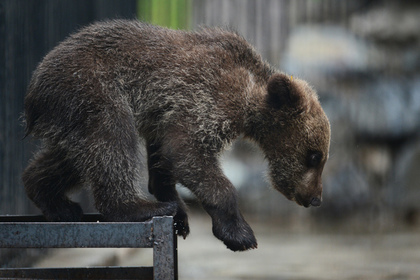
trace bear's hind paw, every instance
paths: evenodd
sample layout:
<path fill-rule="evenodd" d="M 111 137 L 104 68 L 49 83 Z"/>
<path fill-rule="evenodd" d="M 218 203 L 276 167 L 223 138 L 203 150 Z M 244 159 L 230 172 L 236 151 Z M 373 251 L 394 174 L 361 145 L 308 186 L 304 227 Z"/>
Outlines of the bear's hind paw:
<path fill-rule="evenodd" d="M 76 203 L 69 200 L 60 200 L 56 199 L 53 204 L 52 202 L 46 209 L 41 208 L 44 215 L 47 221 L 56 222 L 80 222 L 82 219 L 83 211 L 79 204 Z"/>
<path fill-rule="evenodd" d="M 178 211 L 176 215 L 174 217 L 174 226 L 175 232 L 178 236 L 182 236 L 185 240 L 186 238 L 190 232 L 189 224 L 188 221 L 188 217 L 186 213 L 182 210 L 178 209 Z"/>

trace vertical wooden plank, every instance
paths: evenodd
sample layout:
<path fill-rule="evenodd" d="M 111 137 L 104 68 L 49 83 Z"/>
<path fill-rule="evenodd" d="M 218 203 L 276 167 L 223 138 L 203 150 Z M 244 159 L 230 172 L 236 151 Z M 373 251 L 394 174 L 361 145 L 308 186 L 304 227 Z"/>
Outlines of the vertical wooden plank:
<path fill-rule="evenodd" d="M 233 28 L 237 30 L 240 34 L 247 38 L 247 22 L 248 20 L 246 15 L 247 11 L 247 1 L 239 0 L 233 0 L 231 1 L 231 5 L 229 8 L 232 15 L 230 24 L 231 24 Z"/>
<path fill-rule="evenodd" d="M 219 24 L 215 23 L 219 20 L 217 13 L 218 9 L 217 8 L 219 0 L 215 0 L 213 1 L 205 1 L 206 3 L 205 12 L 206 18 L 206 22 L 204 23 L 208 26 L 220 26 L 220 22 Z"/>
<path fill-rule="evenodd" d="M 294 1 L 290 0 L 283 0 L 285 1 L 281 1 L 280 13 L 279 18 L 280 16 L 280 29 L 279 48 L 278 53 L 279 51 L 279 57 L 277 63 L 281 63 L 280 62 L 282 58 L 281 54 L 282 55 L 286 47 L 290 32 L 291 21 L 290 16 L 291 18 L 291 6 Z"/>
<path fill-rule="evenodd" d="M 128 0 L 123 1 L 107 0 L 94 0 L 92 7 L 93 16 L 95 20 L 98 19 L 103 20 L 101 19 L 124 18 L 128 18 L 132 19 L 137 18 L 137 0 L 126 1 Z"/>
<path fill-rule="evenodd" d="M 270 27 L 268 36 L 270 36 L 270 40 L 267 44 L 267 49 L 268 55 L 267 59 L 272 62 L 271 64 L 276 68 L 279 64 L 280 53 L 282 49 L 281 47 L 282 37 L 285 41 L 287 39 L 281 35 L 281 29 L 281 1 L 270 0 L 268 4 L 267 17 L 270 18 L 269 25 Z"/>
<path fill-rule="evenodd" d="M 201 23 L 205 22 L 205 15 L 204 10 L 205 0 L 193 0 L 191 6 L 192 4 L 191 11 L 192 9 L 191 27 L 194 29 L 198 28 L 196 27 L 201 25 L 203 24 Z"/>
<path fill-rule="evenodd" d="M 137 15 L 140 20 L 146 22 L 150 22 L 151 20 L 151 1 L 149 0 L 138 0 L 137 5 Z"/>
<path fill-rule="evenodd" d="M 29 25 L 29 21 L 36 15 L 31 15 L 29 20 L 25 17 L 28 11 L 33 7 L 34 3 L 30 2 L 25 6 L 22 1 L 12 1 L 8 0 L 2 2 L 4 14 L 2 18 L 4 31 L 2 40 L 4 57 L 3 64 L 4 73 L 0 83 L 2 84 L 1 91 L 2 98 L 1 117 L 3 124 L 0 132 L 2 140 L 0 154 L 2 163 L 2 167 L 0 171 L 2 194 L 0 206 L 2 213 L 20 213 L 26 209 L 29 204 L 24 194 L 20 177 L 21 172 L 28 156 L 22 141 L 23 135 L 23 128 L 20 121 L 20 118 L 23 106 L 23 99 L 26 87 L 30 74 L 27 67 L 33 63 L 30 60 L 31 56 L 27 57 L 27 52 L 32 52 L 31 35 L 25 32 Z"/>
<path fill-rule="evenodd" d="M 251 0 L 246 0 L 247 9 L 247 13 L 246 16 L 248 20 L 247 27 L 247 37 L 246 37 L 249 41 L 249 42 L 255 46 L 257 42 L 256 33 L 257 32 L 256 25 L 256 17 L 257 1 Z"/>

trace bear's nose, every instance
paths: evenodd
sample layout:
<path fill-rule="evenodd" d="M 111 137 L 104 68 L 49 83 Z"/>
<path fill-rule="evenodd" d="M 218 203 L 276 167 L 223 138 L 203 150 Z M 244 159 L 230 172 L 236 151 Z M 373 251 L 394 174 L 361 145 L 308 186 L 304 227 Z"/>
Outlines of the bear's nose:
<path fill-rule="evenodd" d="M 315 198 L 312 198 L 310 205 L 311 203 L 311 205 L 316 207 L 320 206 L 322 201 L 321 200 L 321 199 L 317 197 L 313 197 Z"/>

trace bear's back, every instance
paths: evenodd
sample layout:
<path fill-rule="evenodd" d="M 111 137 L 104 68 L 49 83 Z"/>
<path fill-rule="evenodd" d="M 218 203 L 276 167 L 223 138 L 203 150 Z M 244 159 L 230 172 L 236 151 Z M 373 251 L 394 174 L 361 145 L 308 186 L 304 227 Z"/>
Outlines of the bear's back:
<path fill-rule="evenodd" d="M 217 28 L 203 29 L 196 32 L 187 32 L 159 27 L 133 20 L 114 20 L 92 24 L 71 35 L 50 52 L 39 65 L 33 75 L 25 101 L 25 112 L 27 124 L 27 133 L 31 132 L 36 124 L 39 138 L 49 138 L 45 131 L 51 131 L 51 127 L 57 130 L 64 125 L 75 127 L 77 123 L 85 125 L 89 116 L 96 114 L 105 108 L 118 107 L 127 111 L 133 110 L 137 117 L 148 127 L 139 127 L 143 131 L 152 130 L 145 120 L 163 116 L 169 110 L 187 110 L 194 111 L 201 104 L 210 112 L 214 110 L 213 104 L 217 103 L 212 95 L 219 90 L 220 81 L 226 73 L 233 73 L 233 69 L 241 67 L 250 72 L 257 82 L 267 80 L 272 70 L 243 38 L 236 33 Z M 232 81 L 239 80 L 231 77 Z"/>

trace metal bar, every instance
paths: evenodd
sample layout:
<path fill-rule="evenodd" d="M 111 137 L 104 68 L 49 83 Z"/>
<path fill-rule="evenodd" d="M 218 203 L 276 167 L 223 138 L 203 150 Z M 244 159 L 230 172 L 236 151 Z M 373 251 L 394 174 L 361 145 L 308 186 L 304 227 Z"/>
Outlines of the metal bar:
<path fill-rule="evenodd" d="M 172 217 L 154 217 L 153 220 L 154 246 L 153 258 L 154 268 L 154 280 L 174 280 L 178 279 L 177 270 L 177 255 L 176 236 L 174 233 L 173 225 L 173 221 Z"/>
<path fill-rule="evenodd" d="M 153 280 L 153 267 L 90 267 L 88 268 L 38 268 L 0 269 L 0 278 L 31 279 L 142 279 Z"/>
<path fill-rule="evenodd" d="M 152 221 L 141 223 L 104 223 L 100 222 L 96 223 L 89 222 L 73 223 L 44 223 L 40 222 L 32 223 L 15 223 L 11 222 L 1 223 L 0 232 L 0 247 L 7 248 L 67 248 L 78 247 L 85 248 L 112 247 L 116 248 L 121 247 L 131 248 L 134 247 L 153 247 L 152 225 Z"/>
<path fill-rule="evenodd" d="M 0 216 L 0 248 L 52 248 L 115 247 L 124 247 L 128 248 L 135 247 L 153 247 L 154 253 L 153 259 L 154 267 L 111 267 L 89 268 L 63 268 L 43 269 L 26 268 L 0 269 L 0 277 L 25 279 L 29 278 L 46 279 L 74 279 L 78 278 L 99 279 L 147 279 L 178 280 L 177 261 L 177 238 L 173 230 L 173 217 L 154 217 L 151 221 L 139 223 L 117 222 L 100 222 L 103 218 L 99 215 L 85 215 L 84 222 L 73 223 L 67 222 L 46 222 L 42 216 Z"/>

